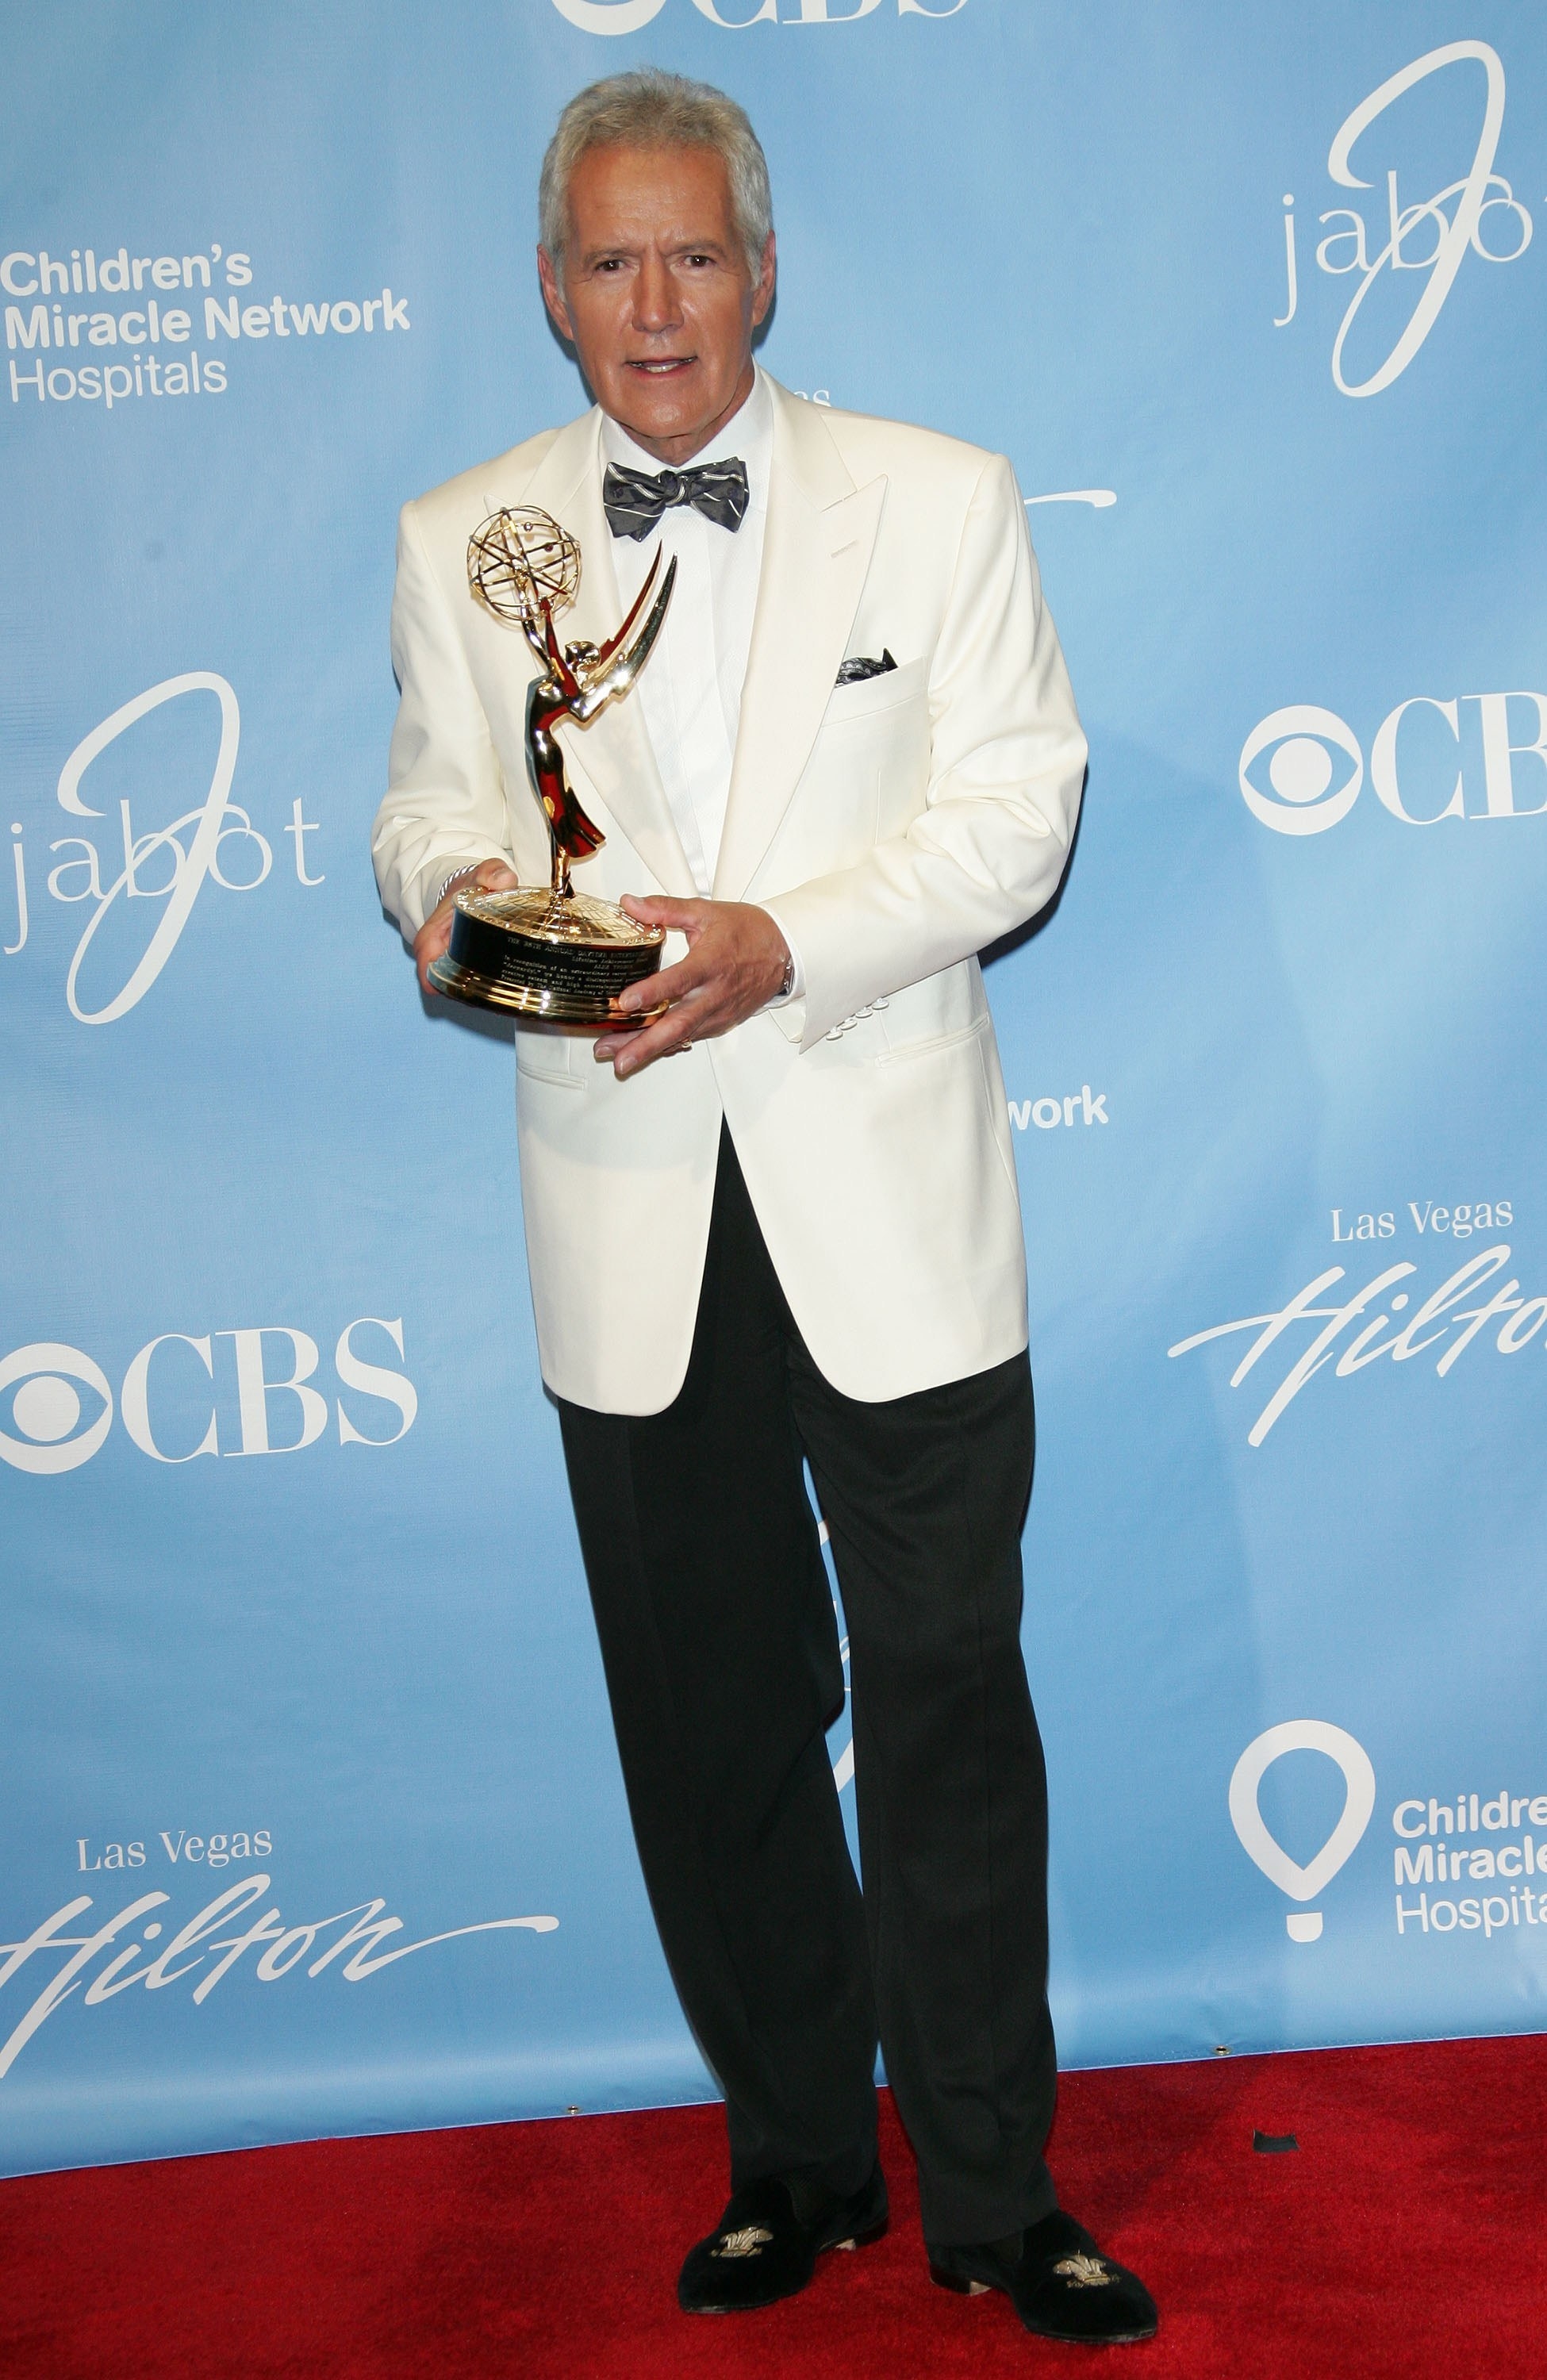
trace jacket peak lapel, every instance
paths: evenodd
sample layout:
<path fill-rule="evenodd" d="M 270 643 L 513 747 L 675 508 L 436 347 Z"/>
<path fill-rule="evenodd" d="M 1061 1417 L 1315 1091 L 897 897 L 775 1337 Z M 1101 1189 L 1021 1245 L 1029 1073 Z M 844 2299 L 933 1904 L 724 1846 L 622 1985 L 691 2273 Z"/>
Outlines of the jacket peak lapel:
<path fill-rule="evenodd" d="M 858 490 L 818 412 L 773 383 L 775 426 L 763 560 L 725 821 L 713 890 L 716 899 L 742 898 L 773 839 L 814 746 L 869 573 L 887 485 L 884 476 Z"/>

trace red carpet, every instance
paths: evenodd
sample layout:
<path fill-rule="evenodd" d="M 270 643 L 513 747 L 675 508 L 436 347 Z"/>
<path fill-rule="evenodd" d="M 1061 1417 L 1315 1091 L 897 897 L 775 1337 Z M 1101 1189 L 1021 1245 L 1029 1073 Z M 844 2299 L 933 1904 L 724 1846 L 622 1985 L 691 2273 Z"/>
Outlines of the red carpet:
<path fill-rule="evenodd" d="M 1547 2191 L 1541 2137 L 1547 2038 L 1310 2054 L 1078 2075 L 1064 2083 L 1054 2162 L 1066 2200 L 1157 2292 L 1163 2328 L 1151 2346 L 1102 2352 L 1050 2347 L 1025 2336 L 1003 2298 L 956 2299 L 927 2282 L 907 2153 L 887 2106 L 883 2145 L 895 2202 L 893 2232 L 877 2248 L 827 2256 L 805 2296 L 758 2316 L 691 2320 L 676 2313 L 672 2290 L 680 2253 L 719 2214 L 724 2191 L 720 2114 L 710 2108 L 306 2145 L 0 2182 L 0 2364 L 9 2380 L 165 2380 L 165 2374 L 335 2375 L 337 2380 L 913 2380 L 913 2374 L 1133 2374 L 1135 2380 L 1236 2374 L 1253 2380 L 1381 2380 L 1395 2374 L 1531 2380 L 1547 2371 Z M 1295 2154 L 1254 2153 L 1253 2131 L 1298 2137 Z"/>

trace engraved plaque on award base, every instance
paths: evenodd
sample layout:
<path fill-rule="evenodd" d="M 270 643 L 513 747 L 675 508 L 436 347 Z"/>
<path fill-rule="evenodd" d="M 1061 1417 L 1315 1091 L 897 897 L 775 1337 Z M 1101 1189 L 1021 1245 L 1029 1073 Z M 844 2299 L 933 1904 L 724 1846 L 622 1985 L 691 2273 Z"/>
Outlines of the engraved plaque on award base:
<path fill-rule="evenodd" d="M 615 1003 L 622 990 L 657 971 L 665 932 L 635 921 L 614 905 L 575 893 L 560 900 L 542 888 L 524 888 L 498 892 L 462 892 L 456 896 L 450 944 L 429 972 L 437 990 L 493 1009 L 565 1025 L 629 1026 L 641 1024 L 659 1010 L 620 1015 Z"/>

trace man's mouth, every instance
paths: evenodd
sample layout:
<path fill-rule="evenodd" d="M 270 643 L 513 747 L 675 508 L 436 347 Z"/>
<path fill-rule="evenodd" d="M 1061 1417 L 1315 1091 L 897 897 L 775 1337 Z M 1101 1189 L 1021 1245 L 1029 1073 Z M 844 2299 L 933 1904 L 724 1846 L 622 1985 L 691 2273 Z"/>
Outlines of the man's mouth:
<path fill-rule="evenodd" d="M 696 356 L 628 359 L 625 368 L 646 377 L 663 378 L 682 372 L 691 368 L 697 361 Z"/>

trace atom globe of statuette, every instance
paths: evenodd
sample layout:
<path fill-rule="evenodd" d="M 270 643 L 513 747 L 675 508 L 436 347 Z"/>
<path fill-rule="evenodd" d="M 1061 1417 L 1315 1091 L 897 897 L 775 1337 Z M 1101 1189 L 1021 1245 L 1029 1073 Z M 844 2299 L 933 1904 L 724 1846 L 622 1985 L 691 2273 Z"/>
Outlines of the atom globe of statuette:
<path fill-rule="evenodd" d="M 569 868 L 601 851 L 605 837 L 582 807 L 569 782 L 560 723 L 585 730 L 611 702 L 628 694 L 659 638 L 674 587 L 676 561 L 662 577 L 658 552 L 639 597 L 614 635 L 599 645 L 584 638 L 560 644 L 553 623 L 576 601 L 582 576 L 579 541 L 552 516 L 537 508 L 506 508 L 490 515 L 472 533 L 466 553 L 469 595 L 494 622 L 519 630 L 538 665 L 526 692 L 523 745 L 529 783 L 545 823 L 550 853 L 550 883 L 498 892 L 465 889 L 455 895 L 449 942 L 428 972 L 434 990 L 476 1005 L 591 1032 L 644 1025 L 664 1005 L 624 1013 L 617 1004 L 626 989 L 659 970 L 664 929 L 640 924 L 616 905 L 574 890 Z"/>
<path fill-rule="evenodd" d="M 469 588 L 475 598 L 493 616 L 506 622 L 540 629 L 544 610 L 552 616 L 571 607 L 579 591 L 581 573 L 580 550 L 575 539 L 546 513 L 532 508 L 496 512 L 474 532 L 467 550 Z"/>

